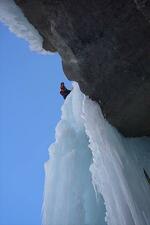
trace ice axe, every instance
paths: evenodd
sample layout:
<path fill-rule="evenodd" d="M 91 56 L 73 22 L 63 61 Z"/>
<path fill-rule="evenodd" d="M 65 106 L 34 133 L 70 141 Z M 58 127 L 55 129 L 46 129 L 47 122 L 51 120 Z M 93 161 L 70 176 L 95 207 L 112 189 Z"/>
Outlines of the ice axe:
<path fill-rule="evenodd" d="M 145 169 L 143 169 L 144 173 L 145 176 L 148 183 L 150 184 L 150 178 Z"/>

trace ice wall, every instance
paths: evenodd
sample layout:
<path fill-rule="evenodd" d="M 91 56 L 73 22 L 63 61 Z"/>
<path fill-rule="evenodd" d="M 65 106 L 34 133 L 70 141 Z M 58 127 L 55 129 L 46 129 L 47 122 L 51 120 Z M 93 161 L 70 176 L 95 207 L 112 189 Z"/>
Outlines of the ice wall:
<path fill-rule="evenodd" d="M 89 138 L 90 144 L 90 149 L 92 150 L 93 162 L 90 168 L 92 175 L 93 183 L 96 188 L 98 193 L 101 193 L 105 201 L 106 209 L 106 220 L 109 225 L 150 225 L 150 186 L 145 177 L 143 169 L 144 169 L 150 174 L 150 138 L 124 138 L 104 119 L 99 105 L 93 102 L 86 97 L 84 101 L 84 105 L 83 107 L 86 132 Z"/>
<path fill-rule="evenodd" d="M 20 9 L 15 3 L 13 0 L 0 0 L 0 21 L 7 25 L 9 27 L 10 31 L 14 32 L 17 36 L 22 38 L 29 42 L 30 48 L 35 51 L 42 53 L 46 53 L 46 52 L 42 47 L 43 39 L 38 32 L 28 21 Z"/>
<path fill-rule="evenodd" d="M 104 218 L 105 216 L 108 225 L 150 225 L 150 187 L 144 175 L 143 168 L 150 174 L 150 138 L 125 139 L 103 118 L 99 105 L 83 95 L 79 90 L 78 85 L 74 84 L 74 88 L 70 95 L 66 99 L 62 108 L 62 117 L 56 129 L 56 142 L 50 146 L 49 152 L 50 154 L 50 159 L 45 165 L 45 173 L 46 171 L 43 211 L 43 225 L 105 225 Z M 101 195 L 101 193 L 104 199 L 106 208 L 106 213 Z"/>
<path fill-rule="evenodd" d="M 50 146 L 49 152 L 50 154 L 50 159 L 45 165 L 46 178 L 45 179 L 45 188 L 43 210 L 43 224 L 46 225 L 104 225 L 105 210 L 103 201 L 101 196 L 96 197 L 92 183 L 91 175 L 89 169 L 92 159 L 92 155 L 90 150 L 88 147 L 88 139 L 84 127 L 84 122 L 81 116 L 82 112 L 82 104 L 84 96 L 82 95 L 77 86 L 75 86 L 72 92 L 65 101 L 65 102 L 62 108 L 62 117 L 56 128 L 56 142 Z"/>

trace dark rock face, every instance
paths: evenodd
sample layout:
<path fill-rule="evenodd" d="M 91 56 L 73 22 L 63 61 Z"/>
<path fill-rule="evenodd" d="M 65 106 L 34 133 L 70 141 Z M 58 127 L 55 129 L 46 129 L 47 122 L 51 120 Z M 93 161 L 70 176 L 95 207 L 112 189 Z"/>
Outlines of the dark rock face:
<path fill-rule="evenodd" d="M 149 21 L 150 17 L 150 1 L 144 0 L 80 0 L 25 0 L 15 0 L 31 23 L 35 26 L 44 39 L 43 45 L 45 49 L 52 51 L 58 51 L 62 58 L 63 68 L 66 75 L 70 80 L 74 80 L 78 82 L 83 93 L 95 100 L 101 105 L 103 113 L 110 123 L 126 136 L 150 136 L 150 25 Z"/>

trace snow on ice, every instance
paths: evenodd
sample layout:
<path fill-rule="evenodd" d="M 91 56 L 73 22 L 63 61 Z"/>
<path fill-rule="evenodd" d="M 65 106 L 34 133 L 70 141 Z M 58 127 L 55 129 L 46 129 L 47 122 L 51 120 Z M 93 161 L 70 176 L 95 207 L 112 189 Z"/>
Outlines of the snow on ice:
<path fill-rule="evenodd" d="M 9 26 L 10 31 L 14 32 L 17 36 L 22 38 L 26 40 L 29 44 L 32 51 L 33 50 L 42 53 L 46 53 L 46 51 L 42 48 L 43 40 L 43 39 L 38 32 L 28 21 L 24 15 L 21 10 L 15 3 L 13 0 L 0 0 L 0 21 Z"/>
<path fill-rule="evenodd" d="M 50 146 L 49 151 L 50 157 L 49 161 L 45 164 L 45 185 L 43 209 L 43 225 L 103 225 L 107 223 L 109 225 L 150 225 L 150 187 L 144 175 L 143 168 L 150 174 L 150 138 L 124 138 L 104 119 L 99 105 L 83 95 L 80 91 L 78 85 L 74 83 L 74 87 L 71 93 L 67 98 L 62 108 L 62 117 L 56 128 L 56 142 Z"/>

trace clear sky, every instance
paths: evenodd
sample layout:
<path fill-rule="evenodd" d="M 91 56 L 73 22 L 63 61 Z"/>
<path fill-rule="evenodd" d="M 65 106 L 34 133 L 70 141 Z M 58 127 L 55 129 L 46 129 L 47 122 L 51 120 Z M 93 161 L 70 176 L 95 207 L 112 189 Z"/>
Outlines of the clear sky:
<path fill-rule="evenodd" d="M 61 60 L 58 54 L 42 55 L 30 51 L 28 44 L 23 40 L 18 38 L 5 27 L 4 25 L 0 24 L 0 225 L 41 225 L 41 211 L 43 194 L 44 180 L 44 163 L 48 158 L 48 147 L 54 140 L 55 127 L 59 119 L 61 114 L 60 110 L 63 100 L 59 93 L 59 85 L 61 81 L 64 81 L 68 87 L 72 85 L 64 76 L 61 64 Z"/>

